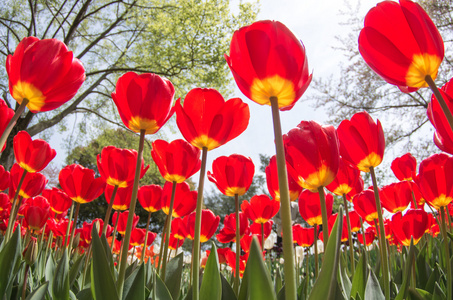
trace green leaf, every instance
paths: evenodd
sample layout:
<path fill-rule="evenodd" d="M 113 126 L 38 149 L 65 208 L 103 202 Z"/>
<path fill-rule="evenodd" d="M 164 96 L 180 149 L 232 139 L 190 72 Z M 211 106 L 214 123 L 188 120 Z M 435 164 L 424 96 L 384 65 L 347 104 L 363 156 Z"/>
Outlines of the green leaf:
<path fill-rule="evenodd" d="M 70 288 L 71 288 L 77 278 L 78 273 L 79 275 L 80 270 L 83 265 L 83 260 L 84 262 L 85 255 L 83 255 L 79 257 L 70 268 L 69 275 L 69 284 Z"/>
<path fill-rule="evenodd" d="M 45 299 L 45 297 L 47 293 L 49 282 L 46 282 L 42 284 L 30 294 L 27 296 L 26 300 L 40 300 Z"/>
<path fill-rule="evenodd" d="M 339 257 L 341 240 L 341 236 L 343 224 L 343 217 L 338 217 L 332 229 L 332 234 L 330 237 L 326 247 L 321 270 L 317 279 L 313 287 L 309 297 L 310 300 L 315 300 L 324 299 L 329 300 L 335 298 L 336 288 L 336 281 L 339 264 Z M 343 209 L 341 205 L 340 207 L 338 215 L 343 216 Z"/>
<path fill-rule="evenodd" d="M 211 251 L 206 264 L 200 290 L 200 299 L 204 299 L 221 300 L 222 296 L 222 282 L 220 276 L 219 264 L 218 260 L 217 249 L 214 243 L 212 243 Z"/>
<path fill-rule="evenodd" d="M 76 295 L 78 300 L 93 300 L 93 297 L 91 292 L 91 288 L 87 288 L 82 290 Z"/>
<path fill-rule="evenodd" d="M 278 292 L 277 296 L 277 300 L 285 300 L 285 295 L 286 297 L 285 290 L 285 286 L 283 285 L 281 289 Z"/>
<path fill-rule="evenodd" d="M 338 280 L 341 288 L 344 293 L 344 296 L 348 299 L 350 298 L 352 285 L 346 270 L 346 264 L 345 260 L 343 256 L 341 256 L 340 259 L 340 266 L 338 276 Z"/>
<path fill-rule="evenodd" d="M 370 270 L 366 286 L 364 299 L 371 300 L 381 300 L 385 299 L 384 293 L 383 295 L 378 279 L 376 277 L 376 276 L 372 270 Z"/>
<path fill-rule="evenodd" d="M 0 297 L 2 298 L 11 282 L 15 279 L 15 276 L 11 276 L 11 274 L 15 274 L 14 270 L 17 266 L 16 264 L 20 261 L 21 251 L 20 226 L 17 227 L 8 243 L 2 247 L 0 254 Z"/>
<path fill-rule="evenodd" d="M 403 281 L 403 282 L 400 287 L 400 289 L 395 299 L 396 300 L 402 300 L 407 298 L 408 289 L 411 276 L 412 269 L 414 257 L 414 250 L 413 239 L 411 239 L 411 242 L 408 255 L 407 256 L 405 270 Z"/>
<path fill-rule="evenodd" d="M 435 265 L 433 271 L 430 276 L 425 286 L 425 290 L 432 294 L 434 292 L 435 284 L 440 278 L 440 273 L 437 265 Z"/>
<path fill-rule="evenodd" d="M 274 288 L 276 293 L 278 294 L 282 288 L 283 286 L 282 278 L 280 268 L 276 268 L 276 275 L 274 283 Z"/>
<path fill-rule="evenodd" d="M 173 300 L 173 299 L 170 293 L 165 284 L 161 279 L 157 273 L 156 271 L 153 276 L 154 276 L 154 281 L 153 279 L 154 285 L 152 294 L 154 294 L 155 295 L 151 298 L 154 300 Z"/>
<path fill-rule="evenodd" d="M 49 255 L 48 259 L 47 260 L 45 271 L 45 280 L 49 282 L 49 291 L 52 291 L 54 274 L 55 274 L 56 264 L 54 260 L 53 255 Z"/>
<path fill-rule="evenodd" d="M 183 265 L 183 253 L 182 252 L 168 262 L 165 275 L 165 284 L 171 294 L 173 299 L 178 299 L 179 297 L 181 284 L 181 280 Z"/>
<path fill-rule="evenodd" d="M 436 281 L 435 286 L 432 300 L 446 300 L 446 296 L 444 292 L 442 290 L 438 283 Z"/>
<path fill-rule="evenodd" d="M 93 226 L 92 235 L 92 252 L 91 277 L 91 290 L 93 298 L 99 300 L 103 299 L 120 300 L 117 292 L 116 287 L 107 258 L 105 254 L 104 248 L 102 244 L 95 226 Z"/>
<path fill-rule="evenodd" d="M 367 278 L 368 272 L 367 261 L 365 253 L 366 250 L 363 247 L 362 251 L 362 255 L 360 257 L 359 261 L 355 270 L 354 275 L 352 282 L 351 289 L 349 297 L 357 298 L 356 297 L 357 293 L 362 298 L 364 297 L 365 293 Z"/>
<path fill-rule="evenodd" d="M 144 264 L 141 264 L 140 268 L 136 268 L 130 276 L 126 278 L 123 289 L 123 300 L 136 300 L 145 299 L 145 283 Z"/>
<path fill-rule="evenodd" d="M 414 300 L 431 300 L 433 299 L 433 295 L 428 292 L 424 290 L 420 289 L 409 288 L 409 294 L 411 295 L 411 299 Z"/>
<path fill-rule="evenodd" d="M 57 266 L 55 272 L 52 282 L 52 288 L 51 292 L 54 299 L 69 299 L 69 265 L 67 249 L 65 249 L 64 253 Z"/>
<path fill-rule="evenodd" d="M 236 296 L 232 288 L 232 287 L 224 276 L 220 273 L 221 280 L 222 284 L 222 300 L 237 300 Z"/>
<path fill-rule="evenodd" d="M 272 281 L 266 265 L 264 264 L 262 252 L 260 248 L 259 243 L 256 237 L 254 235 L 251 245 L 250 249 L 249 256 L 244 274 L 244 278 L 248 278 L 247 280 L 242 282 L 240 295 L 239 299 L 244 295 L 241 295 L 243 289 L 242 286 L 245 285 L 247 290 L 246 295 L 246 299 L 272 299 L 276 300 L 276 294 L 272 284 Z"/>

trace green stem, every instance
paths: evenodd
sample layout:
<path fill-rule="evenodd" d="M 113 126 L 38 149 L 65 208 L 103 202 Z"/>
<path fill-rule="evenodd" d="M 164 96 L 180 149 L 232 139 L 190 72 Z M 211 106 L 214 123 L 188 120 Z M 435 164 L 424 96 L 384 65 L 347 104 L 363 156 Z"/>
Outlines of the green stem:
<path fill-rule="evenodd" d="M 145 136 L 145 131 L 143 128 L 140 132 L 140 137 L 138 153 L 134 180 L 132 194 L 125 235 L 123 244 L 122 246 L 123 250 L 121 254 L 121 258 L 118 278 L 117 285 L 118 294 L 120 299 L 122 298 L 124 282 L 125 280 L 125 273 L 127 266 L 127 260 L 128 248 L 130 241 L 133 222 L 133 218 L 135 214 L 135 210 L 137 198 L 141 167 L 141 163 L 143 155 L 143 151 Z"/>
<path fill-rule="evenodd" d="M 322 223 L 323 239 L 324 251 L 325 251 L 327 247 L 328 237 L 329 239 L 328 219 L 327 212 L 326 203 L 324 191 L 324 187 L 320 186 L 318 189 L 319 198 L 320 200 L 320 204 L 322 216 Z"/>
<path fill-rule="evenodd" d="M 425 80 L 434 94 L 439 103 L 446 118 L 449 124 L 451 129 L 453 130 L 453 116 L 445 100 L 442 95 L 439 91 L 431 76 L 427 75 L 425 78 Z"/>
<path fill-rule="evenodd" d="M 11 209 L 10 217 L 9 218 L 7 230 L 5 234 L 5 244 L 9 240 L 11 236 L 13 231 L 14 225 L 17 215 L 19 206 L 17 202 L 19 196 L 20 190 L 26 175 L 28 172 L 24 169 L 20 180 L 15 192 Z"/>
<path fill-rule="evenodd" d="M 169 212 L 167 218 L 167 227 L 165 237 L 165 243 L 163 256 L 163 260 L 161 272 L 161 277 L 163 281 L 165 281 L 165 277 L 167 261 L 167 257 L 169 244 L 169 240 L 171 231 L 171 226 L 173 210 L 176 187 L 177 183 L 173 181 L 172 187 L 172 191 L 169 209 Z"/>
<path fill-rule="evenodd" d="M 117 213 L 117 217 L 115 223 L 113 232 L 112 236 L 111 249 L 111 253 L 113 254 L 114 247 L 114 243 L 116 239 L 117 229 L 118 224 L 119 220 L 119 210 Z"/>
<path fill-rule="evenodd" d="M 442 206 L 440 209 L 441 211 L 441 220 L 442 218 L 441 226 L 441 230 L 443 238 L 443 242 L 445 249 L 445 261 L 447 273 L 447 298 L 445 299 L 451 299 L 452 295 L 453 297 L 452 290 L 452 273 L 450 259 L 450 253 L 449 240 L 447 236 L 447 222 L 445 216 L 445 207 Z"/>
<path fill-rule="evenodd" d="M 115 197 L 118 189 L 118 185 L 115 185 L 112 193 L 108 207 L 108 208 L 105 215 L 103 227 L 102 232 L 105 236 L 106 235 L 107 227 L 109 222 L 110 216 L 114 202 Z"/>
<path fill-rule="evenodd" d="M 297 290 L 295 276 L 295 265 L 293 251 L 292 223 L 291 216 L 291 209 L 286 164 L 281 125 L 278 103 L 278 99 L 275 97 L 270 97 L 271 106 L 272 112 L 277 163 L 279 187 L 281 207 L 280 211 L 282 222 L 283 244 L 284 270 L 285 278 L 285 299 L 290 300 L 297 299 Z"/>
<path fill-rule="evenodd" d="M 264 251 L 264 245 L 265 241 L 264 234 L 264 223 L 261 223 L 261 237 L 262 251 Z"/>
<path fill-rule="evenodd" d="M 308 299 L 308 290 L 310 278 L 309 265 L 309 252 L 310 251 L 306 251 L 306 269 L 305 274 L 306 278 L 305 295 L 305 299 Z M 306 249 L 308 250 L 308 248 Z"/>
<path fill-rule="evenodd" d="M 235 294 L 237 297 L 239 293 L 240 275 L 240 255 L 241 251 L 240 244 L 240 229 L 239 208 L 239 198 L 238 194 L 234 194 L 235 202 L 235 206 L 236 228 L 236 257 L 235 268 L 234 289 Z"/>
<path fill-rule="evenodd" d="M 205 176 L 206 171 L 207 153 L 207 148 L 203 146 L 202 153 L 202 157 L 197 199 L 196 214 L 194 233 L 193 252 L 192 287 L 192 300 L 199 300 L 199 279 L 200 257 L 200 245 L 201 223 L 203 200 L 203 192 Z"/>
<path fill-rule="evenodd" d="M 15 112 L 15 113 L 3 132 L 0 138 L 0 149 L 2 149 L 6 142 L 8 137 L 20 116 L 24 111 L 27 104 L 28 104 L 29 100 L 24 98 L 18 109 Z"/>
<path fill-rule="evenodd" d="M 26 298 L 25 299 L 26 294 L 27 284 L 29 269 L 30 265 L 28 264 L 26 264 L 24 276 L 24 281 L 22 289 L 22 298 L 20 299 L 25 300 Z"/>
<path fill-rule="evenodd" d="M 74 238 L 75 229 L 77 225 L 78 216 L 80 208 L 80 203 L 78 202 L 77 201 L 76 208 L 74 216 L 74 220 L 71 232 L 70 241 L 68 245 L 68 254 L 71 254 L 71 250 Z"/>
<path fill-rule="evenodd" d="M 352 237 L 351 227 L 349 215 L 348 206 L 348 202 L 344 193 L 343 195 L 343 199 L 345 210 L 347 223 L 348 233 L 349 248 L 350 254 L 351 266 L 351 270 L 352 278 L 354 275 L 355 268 L 354 253 Z"/>
<path fill-rule="evenodd" d="M 158 260 L 158 265 L 157 270 L 161 271 L 162 260 L 165 243 L 165 233 L 167 232 L 168 220 L 168 215 L 165 219 L 164 227 L 162 233 L 160 246 Z"/>
<path fill-rule="evenodd" d="M 317 248 L 318 234 L 317 229 L 318 225 L 316 224 L 315 223 L 314 230 L 314 246 L 315 262 L 315 266 L 314 279 L 316 280 L 318 276 L 319 263 L 318 258 L 318 246 Z"/>
<path fill-rule="evenodd" d="M 390 284 L 389 271 L 387 251 L 384 224 L 383 220 L 381 204 L 379 196 L 379 193 L 374 167 L 370 167 L 370 172 L 372 179 L 375 199 L 379 222 L 379 226 L 380 240 L 379 239 L 381 253 L 382 257 L 383 267 L 384 284 L 385 290 L 385 299 L 388 300 L 390 299 Z"/>
<path fill-rule="evenodd" d="M 92 245 L 91 243 L 88 249 L 85 263 L 83 276 L 82 279 L 82 289 L 85 285 L 86 275 L 90 258 L 91 254 Z"/>
<path fill-rule="evenodd" d="M 146 228 L 145 235 L 144 245 L 142 249 L 141 262 L 142 263 L 143 263 L 145 258 L 147 246 L 148 235 L 149 229 L 150 220 L 152 212 L 150 211 L 149 210 L 148 216 Z"/>
<path fill-rule="evenodd" d="M 71 224 L 72 219 L 74 210 L 74 201 L 73 201 L 71 206 L 68 220 L 68 224 L 67 226 L 65 240 L 63 246 L 63 248 L 66 248 L 67 245 L 70 232 Z"/>

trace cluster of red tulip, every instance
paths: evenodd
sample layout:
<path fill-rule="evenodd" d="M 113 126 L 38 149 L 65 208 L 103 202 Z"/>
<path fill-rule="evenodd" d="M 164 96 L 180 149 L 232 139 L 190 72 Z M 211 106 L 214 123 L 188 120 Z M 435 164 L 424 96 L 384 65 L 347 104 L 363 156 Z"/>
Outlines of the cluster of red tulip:
<path fill-rule="evenodd" d="M 371 245 L 377 235 L 380 245 L 387 243 L 406 246 L 417 243 L 426 232 L 436 236 L 449 219 L 453 194 L 453 158 L 447 154 L 435 154 L 421 162 L 417 174 L 415 158 L 410 153 L 394 160 L 392 169 L 399 182 L 378 189 L 374 169 L 382 162 L 385 146 L 384 134 L 380 121 L 375 122 L 367 112 L 359 112 L 338 126 L 322 126 L 313 121 L 304 121 L 286 134 L 281 133 L 279 111 L 291 110 L 311 82 L 304 46 L 282 23 L 271 21 L 259 21 L 235 32 L 226 60 L 241 91 L 246 96 L 258 104 L 271 106 L 274 123 L 276 152 L 266 169 L 267 186 L 271 196 L 257 195 L 239 205 L 238 197 L 245 194 L 252 183 L 255 167 L 250 158 L 237 154 L 215 159 L 207 176 L 224 195 L 235 197 L 235 213 L 225 216 L 222 228 L 215 238 L 221 243 L 236 242 L 236 254 L 228 248 L 218 249 L 219 260 L 231 266 L 237 280 L 245 267 L 252 238 L 256 234 L 264 249 L 264 242 L 271 232 L 273 218 L 280 210 L 285 261 L 286 295 L 295 293 L 293 243 L 309 249 L 320 238 L 326 243 L 337 216 L 332 214 L 333 195 L 325 193 L 325 188 L 343 199 L 346 212 L 341 240 L 350 244 L 352 266 L 354 261 L 353 234 L 363 245 Z M 218 230 L 220 218 L 208 209 L 203 209 L 203 191 L 207 152 L 225 144 L 239 135 L 247 128 L 250 115 L 248 105 L 238 98 L 226 101 L 217 90 L 195 88 L 173 106 L 174 88 L 171 82 L 155 74 L 137 74 L 130 72 L 120 77 L 112 96 L 124 125 L 141 136 L 138 151 L 107 146 L 98 156 L 97 164 L 101 178 L 95 178 L 94 171 L 75 164 L 63 168 L 59 175 L 60 188 L 44 189 L 47 183 L 45 176 L 40 173 L 55 156 L 55 151 L 43 139 L 32 140 L 27 132 L 19 132 L 14 138 L 14 151 L 16 162 L 9 173 L 0 166 L 0 190 L 8 190 L 8 194 L 0 194 L 0 226 L 7 240 L 17 225 L 54 240 L 57 247 L 72 247 L 74 237 L 79 235 L 77 249 L 89 249 L 92 228 L 96 223 L 100 234 L 111 236 L 111 248 L 120 261 L 118 285 L 123 283 L 128 249 L 137 247 L 137 255 L 142 260 L 154 255 L 152 244 L 157 234 L 148 231 L 150 214 L 162 209 L 167 216 L 159 254 L 156 262 L 164 279 L 168 248 L 176 252 L 186 237 L 194 241 L 192 283 L 198 287 L 200 243 L 210 239 Z M 436 129 L 434 142 L 442 151 L 453 154 L 453 84 L 448 83 L 439 90 L 433 85 L 444 54 L 443 41 L 432 21 L 419 5 L 407 0 L 399 2 L 381 2 L 367 14 L 359 39 L 359 50 L 368 65 L 386 81 L 397 86 L 405 93 L 429 86 L 435 92 L 428 108 L 429 119 Z M 8 73 L 11 96 L 25 109 L 25 104 L 32 113 L 58 108 L 75 95 L 85 79 L 83 67 L 61 41 L 30 38 L 22 39 L 13 55 L 8 56 L 6 68 Z M 152 157 L 166 183 L 163 187 L 137 184 L 147 170 L 142 156 L 145 134 L 155 134 L 175 112 L 177 125 L 185 140 L 165 141 L 156 139 L 152 144 Z M 104 221 L 97 219 L 76 229 L 79 206 L 98 198 L 104 192 L 109 206 Z M 0 105 L 0 149 L 18 118 L 2 99 Z M 290 202 L 298 199 L 300 216 L 312 227 L 306 228 L 291 221 Z M 148 223 L 144 229 L 136 228 L 139 218 L 134 214 L 137 198 L 145 210 L 149 212 Z M 185 180 L 199 171 L 200 175 L 198 191 L 191 191 Z M 389 282 L 385 246 L 379 248 L 382 252 L 384 281 Z M 370 172 L 374 185 L 366 190 L 360 172 Z M 382 207 L 394 216 L 384 220 Z M 109 223 L 111 209 L 115 210 L 112 227 Z M 123 247 L 116 238 L 117 231 L 122 237 Z M 193 289 L 193 299 L 198 299 L 198 289 Z M 425 211 L 425 203 L 434 211 L 429 214 Z M 348 211 L 348 201 L 352 202 L 354 210 Z M 448 279 L 452 277 L 450 267 L 447 262 Z M 371 225 L 365 230 L 361 220 Z M 448 293 L 452 295 L 450 279 Z M 386 284 L 386 298 L 389 292 Z"/>

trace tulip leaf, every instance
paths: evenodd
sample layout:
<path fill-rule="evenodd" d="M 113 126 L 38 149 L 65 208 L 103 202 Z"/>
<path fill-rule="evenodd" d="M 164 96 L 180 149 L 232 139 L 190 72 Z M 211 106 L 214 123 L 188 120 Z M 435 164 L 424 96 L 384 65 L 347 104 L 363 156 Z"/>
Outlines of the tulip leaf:
<path fill-rule="evenodd" d="M 428 292 L 424 290 L 420 289 L 409 288 L 409 294 L 411 295 L 411 299 L 416 300 L 429 300 L 433 299 L 433 295 Z"/>
<path fill-rule="evenodd" d="M 371 300 L 380 300 L 385 299 L 385 297 L 382 292 L 379 282 L 376 276 L 372 270 L 370 270 L 366 286 L 364 299 Z"/>
<path fill-rule="evenodd" d="M 426 250 L 427 248 L 425 243 L 424 245 L 417 256 L 416 263 L 416 274 L 417 274 L 416 278 L 417 282 L 417 286 L 421 286 L 428 282 L 429 276 L 430 268 L 426 261 Z"/>
<path fill-rule="evenodd" d="M 79 300 L 93 300 L 93 297 L 91 292 L 91 288 L 86 288 L 77 293 L 76 298 Z"/>
<path fill-rule="evenodd" d="M 123 300 L 133 300 L 137 299 L 140 300 L 145 299 L 145 283 L 144 264 L 141 264 L 141 266 L 135 269 L 130 276 L 126 278 L 123 289 Z"/>
<path fill-rule="evenodd" d="M 337 284 L 336 283 L 337 275 L 339 264 L 339 257 L 341 240 L 341 236 L 343 225 L 343 218 L 339 217 L 336 220 L 331 232 L 332 232 L 326 247 L 321 270 L 309 296 L 309 299 L 324 299 L 329 300 L 335 298 Z M 341 205 L 338 215 L 343 216 L 343 209 Z"/>
<path fill-rule="evenodd" d="M 439 269 L 438 269 L 437 265 L 435 265 L 433 271 L 430 276 L 425 286 L 425 290 L 429 292 L 429 293 L 433 293 L 434 291 L 435 286 L 435 282 L 439 279 L 440 275 Z"/>
<path fill-rule="evenodd" d="M 152 293 L 154 297 L 151 297 L 151 299 L 156 300 L 173 300 L 173 299 L 170 293 L 165 284 L 161 279 L 157 273 L 156 271 L 153 276 L 154 276 L 154 281 L 153 279 L 154 284 Z"/>
<path fill-rule="evenodd" d="M 222 300 L 237 300 L 236 296 L 230 284 L 227 280 L 222 274 L 223 273 L 219 273 L 221 278 L 222 286 Z"/>
<path fill-rule="evenodd" d="M 219 264 L 218 260 L 217 249 L 214 243 L 212 243 L 211 251 L 206 264 L 200 290 L 200 299 L 204 299 L 221 300 L 222 296 L 222 282 L 220 276 Z"/>
<path fill-rule="evenodd" d="M 283 285 L 281 289 L 278 291 L 277 296 L 277 300 L 285 300 L 286 297 L 284 296 L 286 296 L 285 291 L 285 286 Z"/>
<path fill-rule="evenodd" d="M 79 257 L 70 268 L 69 275 L 69 285 L 71 288 L 77 278 L 77 274 L 78 275 L 80 271 L 82 266 L 83 266 L 83 262 L 86 257 L 86 256 L 83 255 Z"/>
<path fill-rule="evenodd" d="M 105 254 L 105 251 L 95 226 L 93 226 L 92 235 L 92 251 L 91 278 L 91 289 L 92 295 L 94 299 L 105 299 L 118 300 L 119 298 L 116 287 L 107 258 Z"/>
<path fill-rule="evenodd" d="M 436 281 L 435 286 L 432 300 L 445 300 L 447 299 L 445 294 L 442 290 L 438 283 Z"/>
<path fill-rule="evenodd" d="M 26 300 L 40 300 L 45 299 L 46 294 L 47 294 L 49 282 L 46 281 L 37 288 L 30 294 L 27 296 Z"/>
<path fill-rule="evenodd" d="M 364 297 L 366 286 L 368 272 L 367 261 L 365 253 L 366 249 L 363 249 L 358 263 L 355 270 L 354 275 L 352 282 L 351 289 L 349 297 L 356 298 L 357 293 L 362 298 Z"/>
<path fill-rule="evenodd" d="M 238 299 L 255 299 L 277 299 L 276 295 L 269 272 L 263 260 L 263 256 L 257 239 L 254 235 L 251 245 L 250 249 L 249 256 L 244 274 L 243 280 L 240 293 Z M 251 276 L 253 276 L 253 280 L 251 280 Z"/>
<path fill-rule="evenodd" d="M 278 294 L 282 288 L 283 286 L 283 284 L 281 274 L 280 268 L 277 268 L 276 273 L 276 275 L 274 283 L 274 288 L 276 293 Z"/>
<path fill-rule="evenodd" d="M 69 261 L 68 256 L 67 249 L 65 249 L 61 258 L 55 270 L 55 273 L 53 279 L 52 288 L 51 292 L 54 299 L 69 299 Z"/>
<path fill-rule="evenodd" d="M 45 271 L 45 280 L 48 281 L 49 285 L 48 287 L 49 291 L 52 291 L 53 282 L 54 272 L 55 274 L 56 265 L 54 260 L 53 255 L 49 255 L 48 259 L 47 260 Z"/>
<path fill-rule="evenodd" d="M 4 294 L 7 292 L 7 288 L 10 284 L 15 278 L 15 276 L 11 276 L 11 274 L 16 274 L 15 270 L 20 262 L 21 254 L 21 250 L 20 227 L 18 225 L 11 238 L 2 248 L 0 252 L 0 298 L 3 298 Z"/>
<path fill-rule="evenodd" d="M 165 284 L 171 294 L 173 299 L 178 299 L 179 297 L 181 285 L 181 280 L 183 265 L 183 253 L 180 253 L 168 262 L 166 269 L 165 278 Z"/>
<path fill-rule="evenodd" d="M 395 299 L 396 300 L 402 300 L 407 298 L 408 289 L 411 276 L 412 269 L 414 258 L 414 248 L 413 239 L 411 239 L 411 242 L 408 255 L 407 256 L 405 270 L 403 278 L 403 282 L 400 287 L 399 291 Z"/>
<path fill-rule="evenodd" d="M 348 275 L 346 273 L 346 269 L 345 264 L 346 266 L 345 260 L 343 256 L 341 256 L 340 259 L 340 265 L 338 277 L 338 281 L 343 292 L 345 297 L 348 299 L 350 298 L 352 285 Z"/>

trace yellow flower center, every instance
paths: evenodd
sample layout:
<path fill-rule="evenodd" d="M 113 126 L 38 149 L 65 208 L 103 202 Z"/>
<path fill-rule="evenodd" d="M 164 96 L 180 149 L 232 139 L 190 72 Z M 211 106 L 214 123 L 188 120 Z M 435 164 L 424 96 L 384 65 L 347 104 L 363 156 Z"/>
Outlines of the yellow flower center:
<path fill-rule="evenodd" d="M 117 179 L 110 177 L 106 179 L 106 182 L 107 184 L 113 186 L 118 186 L 120 188 L 124 188 L 128 186 L 128 185 L 126 181 L 121 181 Z"/>
<path fill-rule="evenodd" d="M 373 152 L 363 159 L 357 164 L 357 168 L 362 171 L 365 172 L 370 172 L 370 167 L 374 167 L 378 166 L 381 162 L 382 161 L 382 157 Z"/>
<path fill-rule="evenodd" d="M 325 186 L 332 182 L 335 177 L 335 176 L 328 166 L 324 165 L 322 165 L 317 171 L 310 174 L 307 178 L 303 178 L 302 176 L 299 176 L 298 180 L 298 184 L 304 188 L 307 189 L 314 191 L 317 191 L 318 187 Z"/>
<path fill-rule="evenodd" d="M 128 206 L 124 204 L 120 205 L 115 205 L 115 204 L 111 207 L 115 210 L 119 211 L 123 211 L 128 209 Z"/>
<path fill-rule="evenodd" d="M 225 191 L 225 195 L 230 196 L 235 196 L 233 195 L 238 194 L 240 196 L 241 196 L 246 193 L 246 189 L 243 187 L 227 187 Z"/>
<path fill-rule="evenodd" d="M 275 76 L 265 78 L 263 79 L 255 78 L 250 88 L 251 96 L 252 100 L 262 105 L 270 105 L 270 97 L 278 97 L 279 108 L 288 106 L 293 103 L 295 98 L 295 94 L 294 85 L 292 81 L 283 78 L 278 75 L 273 75 Z"/>
<path fill-rule="evenodd" d="M 452 197 L 448 197 L 444 194 L 441 194 L 440 196 L 429 202 L 429 204 L 435 208 L 437 210 L 441 209 L 439 208 L 442 207 L 446 207 L 453 199 Z"/>
<path fill-rule="evenodd" d="M 186 177 L 182 176 L 178 174 L 166 174 L 164 177 L 165 180 L 171 182 L 181 183 L 185 181 Z"/>
<path fill-rule="evenodd" d="M 332 192 L 337 195 L 342 196 L 349 193 L 352 189 L 352 187 L 345 183 L 341 184 Z"/>
<path fill-rule="evenodd" d="M 31 167 L 23 162 L 20 162 L 19 164 L 22 169 L 23 169 L 30 173 L 33 173 L 38 172 Z"/>
<path fill-rule="evenodd" d="M 309 218 L 305 221 L 311 226 L 320 225 L 322 225 L 322 216 L 320 215 L 315 217 Z"/>
<path fill-rule="evenodd" d="M 88 202 L 89 201 L 87 201 L 83 198 L 79 196 L 75 197 L 77 198 L 71 198 L 76 202 L 82 204 L 84 204 Z"/>
<path fill-rule="evenodd" d="M 220 143 L 214 139 L 211 138 L 206 135 L 202 135 L 197 137 L 191 141 L 190 142 L 192 145 L 200 149 L 202 149 L 206 146 L 207 150 L 211 150 L 216 148 L 220 146 Z"/>
<path fill-rule="evenodd" d="M 130 119 L 127 127 L 131 130 L 138 133 L 143 129 L 146 130 L 144 134 L 153 134 L 158 131 L 159 127 L 160 128 L 157 124 L 156 120 L 152 120 L 144 118 L 140 118 L 138 115 L 137 117 L 133 117 Z"/>
<path fill-rule="evenodd" d="M 12 96 L 20 105 L 24 99 L 28 99 L 29 103 L 26 106 L 32 111 L 39 111 L 45 103 L 46 98 L 39 89 L 32 84 L 27 82 L 18 81 L 13 87 Z"/>
<path fill-rule="evenodd" d="M 434 81 L 437 76 L 438 69 L 441 63 L 441 59 L 437 55 L 425 54 L 417 54 L 413 56 L 411 65 L 410 65 L 405 78 L 407 86 L 412 87 L 420 88 L 425 87 L 429 87 L 425 80 L 426 75 L 430 75 Z"/>

